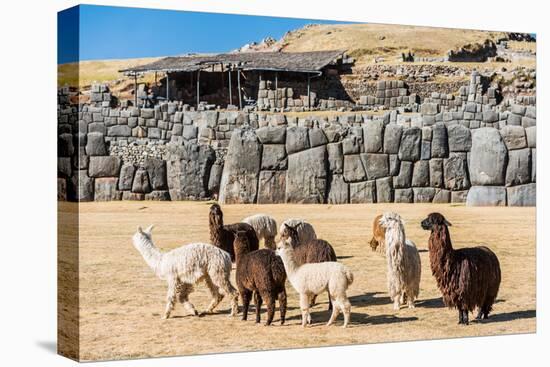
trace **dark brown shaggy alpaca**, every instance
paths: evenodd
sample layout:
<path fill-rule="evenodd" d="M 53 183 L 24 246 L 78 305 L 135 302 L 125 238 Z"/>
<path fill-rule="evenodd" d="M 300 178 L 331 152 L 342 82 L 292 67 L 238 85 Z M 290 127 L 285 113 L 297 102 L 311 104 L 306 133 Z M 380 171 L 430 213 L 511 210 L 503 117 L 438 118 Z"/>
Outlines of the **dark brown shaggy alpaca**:
<path fill-rule="evenodd" d="M 281 240 L 283 241 L 289 238 L 291 239 L 291 243 L 294 249 L 295 260 L 299 266 L 306 263 L 336 262 L 337 258 L 334 249 L 327 241 L 320 239 L 314 239 L 307 243 L 300 244 L 298 233 L 295 227 L 290 226 L 285 223 L 284 225 L 284 229 L 281 234 Z M 329 310 L 332 310 L 332 304 L 330 294 L 327 290 L 329 302 Z M 313 296 L 312 301 L 312 305 L 314 305 L 316 300 L 316 296 Z"/>
<path fill-rule="evenodd" d="M 473 311 L 476 306 L 479 310 L 476 319 L 487 319 L 498 292 L 501 280 L 501 270 L 497 256 L 487 247 L 480 247 L 464 248 L 456 250 L 453 249 L 448 228 L 451 224 L 440 213 L 432 213 L 420 223 L 424 230 L 431 230 L 429 241 L 429 255 L 432 272 L 441 291 L 445 305 L 450 308 L 457 308 L 459 312 L 459 324 L 468 324 L 468 313 Z"/>
<path fill-rule="evenodd" d="M 373 224 L 373 236 L 369 243 L 372 251 L 377 251 L 385 254 L 385 229 L 381 226 L 380 221 L 383 215 L 379 215 L 374 218 Z"/>
<path fill-rule="evenodd" d="M 218 204 L 214 204 L 210 207 L 209 218 L 209 225 L 211 244 L 220 248 L 226 251 L 230 254 L 233 263 L 235 260 L 235 254 L 233 246 L 236 231 L 245 231 L 248 238 L 248 241 L 251 251 L 257 250 L 259 247 L 259 241 L 253 227 L 246 223 L 239 223 L 224 225 L 223 218 L 223 213 L 220 206 Z"/>
<path fill-rule="evenodd" d="M 249 251 L 247 232 L 237 231 L 235 238 L 234 246 L 236 258 L 236 284 L 243 301 L 243 312 L 242 321 L 247 319 L 249 305 L 253 293 L 254 293 L 256 314 L 256 323 L 260 323 L 260 312 L 262 301 L 265 301 L 267 306 L 267 318 L 266 325 L 270 325 L 273 319 L 275 310 L 275 301 L 278 297 L 281 321 L 281 325 L 285 323 L 286 307 L 287 302 L 285 286 L 286 278 L 286 274 L 283 263 L 280 257 L 276 255 L 275 251 L 266 248 L 253 251 Z"/>

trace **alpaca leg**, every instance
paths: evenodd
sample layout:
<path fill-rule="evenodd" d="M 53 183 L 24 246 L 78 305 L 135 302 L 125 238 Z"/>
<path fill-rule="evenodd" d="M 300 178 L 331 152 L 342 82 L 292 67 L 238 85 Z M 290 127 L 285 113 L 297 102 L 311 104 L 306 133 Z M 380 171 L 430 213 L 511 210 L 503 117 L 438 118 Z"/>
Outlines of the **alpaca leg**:
<path fill-rule="evenodd" d="M 347 298 L 345 298 L 342 303 L 343 307 L 344 320 L 344 324 L 343 327 L 346 328 L 349 322 L 351 314 L 351 304 Z"/>
<path fill-rule="evenodd" d="M 260 314 L 262 302 L 262 297 L 258 291 L 255 291 L 254 293 L 255 305 L 256 311 L 255 309 L 256 317 L 256 323 L 260 323 L 261 319 L 261 315 Z"/>
<path fill-rule="evenodd" d="M 328 309 L 329 311 L 333 310 L 333 306 L 331 296 L 330 291 L 327 290 L 328 300 Z"/>
<path fill-rule="evenodd" d="M 252 296 L 252 292 L 244 288 L 239 290 L 240 293 L 242 298 L 243 306 L 243 313 L 242 320 L 245 321 L 247 320 L 248 310 L 250 302 Z"/>
<path fill-rule="evenodd" d="M 316 301 L 317 295 L 313 295 L 311 298 L 310 307 L 313 307 L 316 303 Z"/>
<path fill-rule="evenodd" d="M 176 300 L 177 284 L 177 280 L 175 279 L 169 279 L 168 282 L 167 298 L 167 302 L 165 310 L 163 317 L 164 319 L 168 319 L 172 310 L 174 309 L 175 302 Z"/>
<path fill-rule="evenodd" d="M 463 314 L 461 309 L 458 310 L 459 314 L 459 319 L 458 324 L 460 324 L 458 325 L 463 324 Z"/>
<path fill-rule="evenodd" d="M 306 294 L 300 294 L 300 305 L 302 316 L 302 326 L 305 327 L 309 323 L 311 323 L 311 321 L 309 313 L 309 296 Z"/>
<path fill-rule="evenodd" d="M 332 325 L 338 316 L 338 315 L 340 311 L 340 307 L 338 307 L 337 302 L 336 300 L 333 300 L 332 305 L 333 305 L 332 309 L 332 313 L 327 325 L 328 326 Z"/>
<path fill-rule="evenodd" d="M 397 311 L 400 310 L 400 297 L 396 295 L 393 300 L 393 309 Z"/>
<path fill-rule="evenodd" d="M 287 297 L 286 292 L 284 289 L 283 291 L 279 293 L 278 298 L 279 302 L 280 316 L 281 321 L 280 322 L 282 326 L 285 322 L 287 303 Z"/>
<path fill-rule="evenodd" d="M 190 293 L 193 291 L 193 286 L 189 284 L 183 283 L 179 283 L 178 288 L 178 301 L 182 304 L 185 311 L 189 314 L 196 315 L 194 316 L 198 315 L 198 313 L 195 309 L 193 305 L 190 303 L 188 298 Z"/>
<path fill-rule="evenodd" d="M 265 298 L 266 298 L 267 312 L 267 320 L 265 325 L 268 326 L 272 323 L 274 317 L 275 309 L 275 300 L 276 298 L 274 294 L 267 294 Z"/>
<path fill-rule="evenodd" d="M 210 303 L 205 312 L 206 313 L 212 313 L 213 311 L 221 301 L 222 300 L 224 296 L 220 294 L 218 286 L 215 285 L 212 280 L 209 276 L 205 276 L 205 282 L 210 292 L 212 299 Z"/>
<path fill-rule="evenodd" d="M 216 284 L 218 288 L 218 291 L 222 293 L 222 295 L 229 295 L 231 300 L 231 308 L 230 317 L 236 316 L 238 313 L 238 293 L 231 283 L 228 278 L 222 277 L 218 279 L 213 278 L 213 281 L 216 280 Z"/>
<path fill-rule="evenodd" d="M 469 323 L 469 319 L 468 310 L 463 310 L 463 323 L 464 325 L 468 325 Z"/>

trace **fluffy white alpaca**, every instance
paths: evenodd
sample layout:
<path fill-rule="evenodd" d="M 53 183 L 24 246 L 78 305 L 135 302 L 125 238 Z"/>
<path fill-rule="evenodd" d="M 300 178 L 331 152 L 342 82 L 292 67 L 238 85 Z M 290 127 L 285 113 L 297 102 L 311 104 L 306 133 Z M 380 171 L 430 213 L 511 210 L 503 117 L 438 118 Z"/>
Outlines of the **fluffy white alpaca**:
<path fill-rule="evenodd" d="M 399 310 L 401 304 L 407 303 L 409 308 L 414 308 L 414 301 L 418 297 L 421 274 L 421 262 L 419 254 L 415 244 L 411 241 L 406 239 L 403 221 L 399 215 L 395 213 L 385 213 L 380 220 L 380 224 L 385 230 L 385 237 L 387 268 L 387 281 L 389 294 L 395 310 Z"/>
<path fill-rule="evenodd" d="M 153 225 L 144 230 L 139 226 L 133 237 L 133 244 L 143 257 L 145 261 L 160 279 L 166 280 L 168 284 L 167 303 L 163 318 L 168 318 L 175 305 L 176 297 L 186 310 L 194 315 L 198 314 L 194 307 L 189 301 L 188 296 L 193 290 L 193 285 L 204 280 L 212 296 L 212 300 L 205 313 L 211 313 L 226 294 L 231 297 L 231 316 L 235 316 L 238 311 L 237 305 L 238 293 L 229 281 L 232 263 L 228 253 L 210 244 L 194 243 L 176 248 L 170 251 L 163 253 L 153 244 L 151 232 Z"/>
<path fill-rule="evenodd" d="M 279 229 L 279 235 L 281 236 L 285 228 L 285 225 L 295 228 L 298 233 L 299 245 L 307 243 L 317 238 L 316 232 L 311 224 L 302 219 L 286 219 L 281 225 Z"/>
<path fill-rule="evenodd" d="M 274 218 L 268 215 L 264 214 L 256 214 L 243 219 L 242 222 L 246 223 L 252 226 L 257 234 L 258 240 L 260 240 L 263 238 L 265 247 L 270 249 L 275 250 L 275 238 L 277 234 L 277 224 Z"/>
<path fill-rule="evenodd" d="M 278 244 L 277 253 L 283 261 L 287 277 L 294 288 L 300 295 L 300 306 L 302 314 L 302 325 L 304 328 L 307 324 L 311 324 L 311 317 L 309 312 L 310 304 L 312 297 L 328 290 L 332 300 L 333 307 L 331 316 L 326 326 L 332 325 L 341 310 L 344 315 L 344 323 L 343 327 L 347 327 L 350 318 L 351 306 L 346 294 L 346 290 L 353 283 L 353 274 L 347 267 L 340 263 L 336 262 L 308 263 L 298 266 L 295 260 L 294 253 L 294 249 L 289 241 L 282 241 Z"/>

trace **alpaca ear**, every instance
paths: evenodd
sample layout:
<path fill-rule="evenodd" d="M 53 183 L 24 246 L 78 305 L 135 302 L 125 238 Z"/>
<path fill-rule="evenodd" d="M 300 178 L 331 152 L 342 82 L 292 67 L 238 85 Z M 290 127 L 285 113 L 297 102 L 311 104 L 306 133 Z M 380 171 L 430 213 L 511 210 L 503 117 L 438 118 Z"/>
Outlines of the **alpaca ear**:
<path fill-rule="evenodd" d="M 452 226 L 452 224 L 445 219 L 444 221 L 445 225 L 450 226 Z"/>
<path fill-rule="evenodd" d="M 149 234 L 151 234 L 152 230 L 154 227 L 153 223 L 151 226 L 150 224 L 150 226 L 146 228 L 145 232 Z"/>
<path fill-rule="evenodd" d="M 143 234 L 143 230 L 141 226 L 138 226 L 137 228 L 137 232 L 141 234 Z"/>

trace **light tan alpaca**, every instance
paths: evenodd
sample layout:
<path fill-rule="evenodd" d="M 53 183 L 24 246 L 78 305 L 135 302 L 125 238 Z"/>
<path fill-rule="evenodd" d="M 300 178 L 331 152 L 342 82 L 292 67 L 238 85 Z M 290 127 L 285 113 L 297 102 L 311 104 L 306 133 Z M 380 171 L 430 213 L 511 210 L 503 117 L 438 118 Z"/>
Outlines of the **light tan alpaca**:
<path fill-rule="evenodd" d="M 373 251 L 383 254 L 385 254 L 385 228 L 379 223 L 382 218 L 382 214 L 375 217 L 373 224 L 373 236 L 369 243 L 372 250 Z"/>

